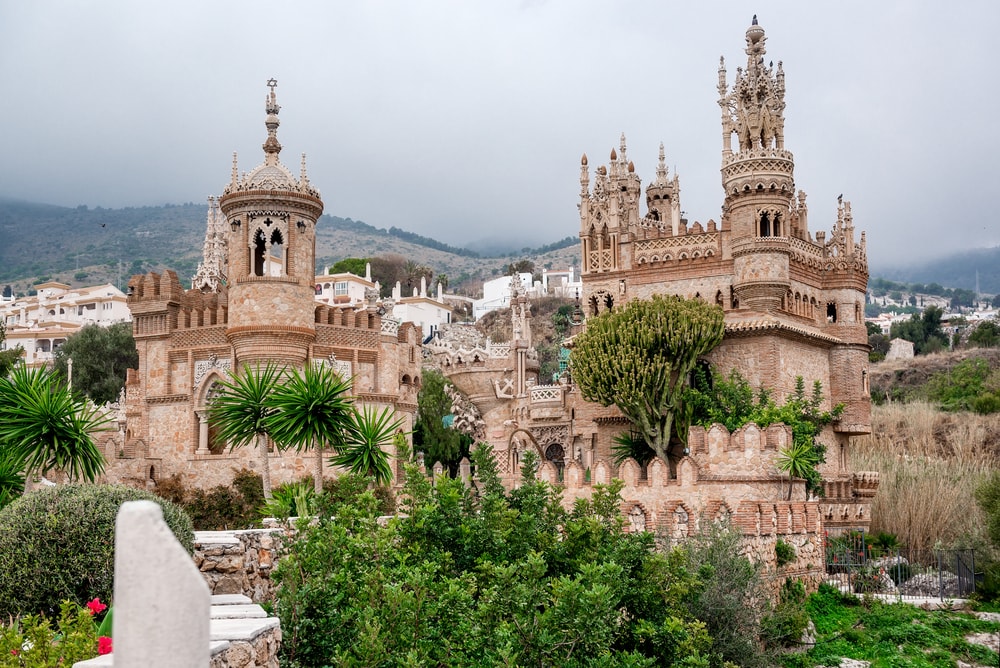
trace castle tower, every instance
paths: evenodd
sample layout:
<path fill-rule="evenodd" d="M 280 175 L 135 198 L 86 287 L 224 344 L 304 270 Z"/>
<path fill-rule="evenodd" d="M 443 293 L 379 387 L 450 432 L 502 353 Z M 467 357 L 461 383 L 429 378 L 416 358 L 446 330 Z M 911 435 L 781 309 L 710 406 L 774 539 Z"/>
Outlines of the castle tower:
<path fill-rule="evenodd" d="M 731 228 L 730 252 L 735 264 L 733 290 L 738 304 L 756 311 L 773 313 L 779 310 L 789 289 L 789 259 L 794 187 L 794 161 L 792 153 L 784 149 L 784 74 L 780 60 L 775 70 L 773 63 L 765 64 L 766 37 L 755 16 L 746 33 L 747 69 L 739 68 L 732 88 L 728 90 L 724 59 L 720 59 L 718 85 L 723 129 L 722 182 L 726 195 L 723 207 L 725 224 Z M 737 143 L 734 151 L 733 134 Z"/>
<path fill-rule="evenodd" d="M 264 162 L 247 174 L 239 175 L 235 153 L 231 180 L 219 201 L 219 207 L 228 225 L 229 320 L 226 335 L 235 350 L 237 364 L 255 360 L 278 359 L 299 365 L 304 363 L 315 340 L 314 295 L 315 256 L 315 226 L 324 208 L 320 193 L 308 182 L 304 153 L 298 180 L 279 160 L 281 146 L 277 138 L 279 108 L 274 90 L 277 82 L 272 78 L 267 84 L 271 89 L 265 103 L 267 138 L 263 145 Z"/>

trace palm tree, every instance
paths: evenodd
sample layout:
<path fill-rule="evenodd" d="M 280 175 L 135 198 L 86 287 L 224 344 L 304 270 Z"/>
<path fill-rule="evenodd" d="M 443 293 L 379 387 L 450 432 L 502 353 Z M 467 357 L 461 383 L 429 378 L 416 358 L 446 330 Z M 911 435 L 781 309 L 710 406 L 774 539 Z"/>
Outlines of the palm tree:
<path fill-rule="evenodd" d="M 353 410 L 351 418 L 352 423 L 345 434 L 345 438 L 337 453 L 330 458 L 331 465 L 347 467 L 351 472 L 374 478 L 376 484 L 383 485 L 392 482 L 393 476 L 388 454 L 381 446 L 393 444 L 396 435 L 403 422 L 403 418 L 397 418 L 392 408 L 387 407 L 378 413 L 374 407 L 366 406 L 361 410 Z"/>
<path fill-rule="evenodd" d="M 267 402 L 284 371 L 273 362 L 269 362 L 264 366 L 245 366 L 232 379 L 218 381 L 218 393 L 212 400 L 209 407 L 209 422 L 219 428 L 219 436 L 230 444 L 230 450 L 247 445 L 256 439 L 261 465 L 261 474 L 265 500 L 272 497 L 267 444 L 268 428 L 267 419 L 273 410 Z"/>
<path fill-rule="evenodd" d="M 322 449 L 327 444 L 340 447 L 344 441 L 345 433 L 350 427 L 353 399 L 349 396 L 351 381 L 344 378 L 331 367 L 307 362 L 303 370 L 292 369 L 285 382 L 274 389 L 269 402 L 273 411 L 267 418 L 268 428 L 272 438 L 282 447 L 292 447 L 299 451 L 316 448 L 315 491 L 322 493 Z"/>
<path fill-rule="evenodd" d="M 780 451 L 775 462 L 778 469 L 787 473 L 789 477 L 789 483 L 788 500 L 791 500 L 793 478 L 807 478 L 819 463 L 819 459 L 813 446 L 808 443 L 794 443 L 790 446 Z"/>
<path fill-rule="evenodd" d="M 53 469 L 61 469 L 72 480 L 81 479 L 92 482 L 103 472 L 105 463 L 103 456 L 90 435 L 111 420 L 82 397 L 74 395 L 46 368 L 30 369 L 23 365 L 16 365 L 7 377 L 0 379 L 0 445 L 4 450 L 4 457 L 20 463 L 26 476 L 33 473 L 43 475 Z"/>

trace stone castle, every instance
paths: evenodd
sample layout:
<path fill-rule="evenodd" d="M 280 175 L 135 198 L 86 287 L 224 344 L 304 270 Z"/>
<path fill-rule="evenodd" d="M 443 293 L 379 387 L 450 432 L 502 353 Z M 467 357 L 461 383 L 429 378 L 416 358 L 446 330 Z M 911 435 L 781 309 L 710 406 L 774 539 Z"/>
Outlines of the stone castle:
<path fill-rule="evenodd" d="M 735 369 L 754 386 L 768 388 L 779 401 L 794 392 L 798 376 L 809 386 L 819 380 L 826 396 L 825 411 L 842 404 L 844 414 L 818 437 L 827 447 L 823 498 L 807 499 L 803 481 L 797 481 L 790 501 L 786 500 L 788 484 L 775 465 L 776 453 L 791 442 L 791 430 L 775 424 L 764 431 L 751 424 L 730 435 L 720 424 L 707 431 L 692 427 L 688 443 L 674 447 L 667 463 L 656 459 L 645 469 L 630 459 L 620 468 L 612 465 L 612 439 L 629 428 L 619 411 L 584 401 L 570 379 L 555 385 L 538 385 L 538 360 L 531 343 L 530 305 L 514 276 L 510 342 L 502 344 L 445 336 L 427 346 L 432 360 L 475 406 L 482 435 L 494 445 L 510 484 L 515 484 L 523 451 L 532 447 L 542 460 L 541 475 L 566 486 L 566 500 L 590 496 L 592 485 L 617 477 L 626 481 L 623 510 L 636 529 L 661 529 L 676 537 L 692 532 L 702 519 L 730 515 L 746 534 L 758 537 L 762 552 L 781 535 L 799 547 L 799 571 L 817 567 L 823 559 L 813 554 L 824 531 L 867 527 L 878 474 L 853 472 L 847 464 L 851 436 L 870 433 L 867 336 L 863 315 L 868 273 L 864 233 L 856 240 L 850 203 L 839 197 L 831 234 L 810 232 L 805 192 L 795 187 L 793 154 L 784 146 L 785 76 L 781 65 L 765 64 L 765 32 L 755 19 L 746 32 L 746 62 L 729 86 L 724 60 L 717 71 L 722 128 L 721 176 L 724 193 L 721 220 L 690 224 L 681 215 L 679 177 L 668 173 L 661 143 L 656 176 L 645 188 L 645 214 L 641 213 L 642 187 L 626 149 L 625 137 L 592 177 L 585 154 L 581 162 L 579 211 L 583 286 L 578 317 L 597 315 L 626 301 L 671 293 L 716 303 L 725 311 L 725 339 L 706 359 L 724 375 Z"/>
<path fill-rule="evenodd" d="M 278 159 L 282 147 L 277 138 L 279 108 L 272 79 L 266 103 L 264 162 L 241 176 L 234 154 L 231 178 L 218 200 L 210 200 L 203 260 L 189 290 L 184 290 L 174 271 L 133 276 L 129 283 L 128 300 L 139 357 L 138 369 L 129 374 L 118 419 L 120 433 L 102 441 L 109 464 L 107 478 L 142 484 L 179 473 L 187 484 L 204 487 L 230 482 L 236 470 L 256 467 L 257 454 L 253 445 L 231 451 L 207 421 L 207 409 L 219 381 L 243 365 L 272 361 L 300 368 L 306 364 L 332 364 L 345 376 L 354 378 L 353 393 L 360 405 L 390 406 L 404 418 L 404 429 L 411 430 L 420 380 L 420 330 L 385 316 L 392 312 L 371 293 L 364 304 L 330 305 L 315 302 L 315 227 L 325 204 L 307 177 L 304 154 L 298 179 Z M 314 456 L 272 450 L 269 466 L 274 484 L 310 475 Z"/>
<path fill-rule="evenodd" d="M 395 408 L 412 428 L 422 362 L 441 368 L 462 394 L 456 397 L 456 424 L 494 445 L 507 484 L 517 485 L 524 453 L 531 448 L 539 455 L 541 477 L 566 486 L 565 503 L 592 495 L 594 484 L 623 479 L 623 512 L 634 530 L 658 530 L 680 539 L 707 520 L 730 517 L 765 562 L 779 537 L 796 546 L 798 557 L 787 574 L 813 574 L 822 563 L 821 542 L 824 531 L 868 527 L 878 475 L 848 469 L 850 437 L 870 432 L 866 331 L 862 313 L 868 274 L 864 233 L 856 240 L 849 201 L 838 198 L 831 233 L 810 232 L 806 196 L 794 183 L 794 160 L 784 138 L 785 78 L 781 63 L 765 65 L 765 33 L 755 20 L 746 33 L 746 63 L 729 86 L 724 60 L 717 72 L 723 139 L 721 165 L 724 196 L 720 220 L 689 224 L 681 214 L 679 177 L 668 173 L 661 144 L 656 176 L 646 187 L 643 215 L 641 181 L 627 155 L 625 138 L 592 177 L 586 155 L 581 162 L 579 211 L 583 286 L 577 315 L 580 321 L 632 299 L 672 293 L 717 303 L 725 311 L 725 339 L 706 359 L 725 375 L 735 369 L 753 385 L 769 388 L 779 401 L 794 391 L 797 377 L 822 383 L 828 409 L 843 404 L 843 415 L 818 437 L 827 447 L 822 498 L 807 498 L 803 481 L 789 482 L 774 465 L 778 452 L 792 441 L 786 426 L 691 429 L 688 442 L 672 449 L 666 461 L 612 463 L 612 439 L 630 427 L 619 411 L 584 401 L 569 375 L 554 385 L 538 384 L 538 358 L 531 339 L 531 304 L 518 276 L 511 279 L 511 338 L 503 344 L 475 338 L 454 325 L 421 349 L 419 329 L 391 318 L 392 307 L 371 294 L 364 304 L 339 305 L 315 302 L 315 227 L 324 203 L 307 178 L 304 155 L 298 179 L 279 161 L 278 112 L 273 79 L 266 103 L 264 163 L 241 175 L 234 155 L 231 179 L 219 199 L 210 201 L 203 261 L 187 291 L 173 272 L 132 277 L 127 296 L 141 362 L 129 376 L 119 415 L 120 433 L 102 441 L 110 461 L 108 478 L 144 483 L 178 472 L 200 487 L 229 481 L 237 469 L 256 466 L 252 447 L 231 451 L 217 439 L 205 416 L 218 381 L 243 364 L 274 360 L 292 365 L 331 364 L 352 377 L 359 402 Z M 270 467 L 276 483 L 308 474 L 302 455 L 274 451 Z"/>

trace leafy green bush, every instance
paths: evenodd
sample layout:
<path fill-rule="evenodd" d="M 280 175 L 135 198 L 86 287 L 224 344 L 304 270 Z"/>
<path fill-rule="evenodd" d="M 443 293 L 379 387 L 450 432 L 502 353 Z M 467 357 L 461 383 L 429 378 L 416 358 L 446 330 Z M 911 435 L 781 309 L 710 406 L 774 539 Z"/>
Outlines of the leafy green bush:
<path fill-rule="evenodd" d="M 68 601 L 62 603 L 55 627 L 44 615 L 28 615 L 19 619 L 13 619 L 7 627 L 0 623 L 0 668 L 47 668 L 51 666 L 70 666 L 79 661 L 84 661 L 98 655 L 99 651 L 98 638 L 100 634 L 90 609 Z"/>
<path fill-rule="evenodd" d="M 925 392 L 929 400 L 939 403 L 942 409 L 948 411 L 972 411 L 982 414 L 986 414 L 1000 411 L 1000 371 L 991 369 L 988 360 L 976 357 L 963 360 L 949 370 L 938 373 L 931 377 L 926 386 Z"/>
<path fill-rule="evenodd" d="M 316 503 L 317 497 L 312 479 L 279 485 L 272 490 L 272 498 L 265 501 L 260 511 L 262 517 L 279 519 L 283 520 L 292 517 L 308 517 L 316 514 L 317 507 Z"/>
<path fill-rule="evenodd" d="M 121 503 L 136 500 L 150 500 L 158 503 L 163 510 L 164 520 L 187 551 L 193 551 L 193 534 L 191 521 L 181 508 L 146 491 L 120 485 L 77 484 L 56 486 L 31 492 L 0 511 L 0 616 L 42 613 L 55 614 L 63 600 L 82 601 L 97 597 L 110 601 L 113 593 L 115 520 Z"/>
<path fill-rule="evenodd" d="M 787 578 L 783 584 L 779 596 L 779 600 L 773 611 L 763 618 L 763 634 L 768 644 L 774 647 L 787 647 L 792 646 L 799 642 L 809 622 L 809 616 L 805 609 L 806 595 L 805 587 L 801 581 Z"/>
<path fill-rule="evenodd" d="M 793 562 L 796 557 L 796 551 L 794 546 L 779 538 L 776 542 L 775 547 L 775 551 L 776 563 L 779 568 Z"/>
<path fill-rule="evenodd" d="M 333 513 L 321 513 L 315 525 L 303 528 L 274 575 L 280 585 L 276 608 L 282 624 L 281 666 L 376 665 L 518 665 L 588 667 L 675 665 L 723 666 L 702 623 L 688 606 L 693 593 L 731 589 L 727 578 L 740 558 L 734 553 L 707 560 L 703 580 L 682 550 L 659 551 L 651 533 L 625 533 L 620 512 L 620 482 L 595 488 L 593 500 L 579 500 L 570 512 L 563 509 L 556 489 L 534 477 L 537 463 L 530 455 L 524 458 L 522 484 L 510 493 L 504 489 L 487 446 L 474 453 L 480 483 L 475 491 L 454 478 L 427 479 L 414 467 L 408 466 L 401 515 L 385 523 L 378 520 L 381 508 L 364 479 L 346 479 L 335 493 L 323 495 Z M 759 654 L 753 639 L 739 665 Z M 741 629 L 758 639 L 759 628 Z"/>
<path fill-rule="evenodd" d="M 221 485 L 205 490 L 199 488 L 187 489 L 177 474 L 158 481 L 155 490 L 159 496 L 181 506 L 190 517 L 196 530 L 220 530 L 252 528 L 255 524 L 264 501 L 260 474 L 244 469 L 236 473 L 231 486 Z"/>

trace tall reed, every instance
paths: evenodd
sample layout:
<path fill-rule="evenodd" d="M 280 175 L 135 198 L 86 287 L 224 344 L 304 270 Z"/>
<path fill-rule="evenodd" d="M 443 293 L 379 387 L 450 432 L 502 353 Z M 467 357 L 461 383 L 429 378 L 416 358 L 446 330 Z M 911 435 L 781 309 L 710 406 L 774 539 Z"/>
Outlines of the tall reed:
<path fill-rule="evenodd" d="M 880 485 L 872 510 L 872 532 L 885 531 L 897 535 L 902 543 L 915 549 L 929 549 L 937 545 L 948 546 L 985 546 L 984 518 L 974 498 L 975 489 L 1000 462 L 1000 417 L 960 413 L 943 413 L 927 403 L 892 404 L 873 407 L 871 435 L 854 439 L 851 454 L 851 467 L 858 471 L 879 471 Z"/>

